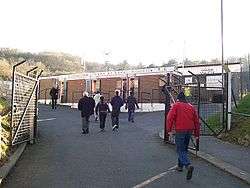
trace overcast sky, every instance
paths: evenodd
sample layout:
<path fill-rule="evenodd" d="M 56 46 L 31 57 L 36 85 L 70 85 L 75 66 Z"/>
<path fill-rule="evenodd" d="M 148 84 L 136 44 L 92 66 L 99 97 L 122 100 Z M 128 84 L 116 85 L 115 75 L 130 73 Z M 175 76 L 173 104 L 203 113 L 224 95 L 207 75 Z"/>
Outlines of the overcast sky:
<path fill-rule="evenodd" d="M 220 58 L 221 54 L 220 45 L 220 0 L 0 0 L 0 16 L 1 20 L 0 39 L 0 47 L 6 47 L 17 48 L 27 51 L 37 52 L 38 51 L 60 51 L 72 53 L 77 55 L 84 56 L 87 60 L 103 62 L 107 59 L 114 63 L 120 62 L 125 59 L 131 64 L 136 64 L 140 62 L 144 64 L 154 63 L 158 65 L 165 61 L 166 62 L 171 58 L 175 58 L 181 60 L 185 57 L 192 59 L 203 59 Z M 242 56 L 250 52 L 250 25 L 249 21 L 250 17 L 250 0 L 224 0 L 225 44 L 225 56 Z M 111 53 L 105 57 L 105 52 Z"/>

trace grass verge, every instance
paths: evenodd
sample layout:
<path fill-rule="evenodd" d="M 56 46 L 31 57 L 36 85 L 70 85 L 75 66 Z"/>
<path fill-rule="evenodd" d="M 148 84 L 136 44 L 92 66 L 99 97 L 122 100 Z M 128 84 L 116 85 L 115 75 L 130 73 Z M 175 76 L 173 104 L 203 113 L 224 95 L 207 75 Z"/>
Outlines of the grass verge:
<path fill-rule="evenodd" d="M 247 94 L 240 102 L 238 105 L 237 109 L 233 107 L 232 111 L 238 113 L 236 116 L 236 114 L 232 114 L 232 118 L 231 129 L 229 132 L 223 133 L 220 136 L 221 140 L 228 141 L 232 143 L 247 146 L 245 147 L 250 146 L 250 117 L 247 117 L 242 114 L 249 114 L 250 116 L 250 94 Z M 220 114 L 216 114 L 214 115 L 209 117 L 207 123 L 216 133 L 221 126 Z"/>

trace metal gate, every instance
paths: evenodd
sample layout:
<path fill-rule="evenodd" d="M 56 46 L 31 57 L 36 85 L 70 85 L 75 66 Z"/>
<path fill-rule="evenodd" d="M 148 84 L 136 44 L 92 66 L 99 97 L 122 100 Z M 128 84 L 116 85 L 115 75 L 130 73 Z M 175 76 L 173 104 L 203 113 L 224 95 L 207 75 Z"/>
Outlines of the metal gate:
<path fill-rule="evenodd" d="M 169 84 L 169 94 L 171 102 L 175 102 L 177 95 L 180 91 L 184 91 L 187 101 L 197 108 L 199 117 L 201 124 L 201 135 L 212 135 L 216 136 L 224 130 L 225 126 L 225 99 L 224 91 L 223 87 L 217 86 L 211 86 L 206 84 L 206 75 L 195 75 L 190 71 L 188 72 L 193 76 L 188 78 L 190 79 L 189 83 L 185 83 L 185 77 L 172 74 Z M 215 76 L 221 76 L 220 74 Z"/>
<path fill-rule="evenodd" d="M 19 144 L 28 141 L 32 142 L 35 136 L 37 128 L 37 103 L 38 79 L 41 75 L 42 71 L 38 74 L 33 74 L 33 77 L 28 75 L 37 69 L 37 67 L 33 68 L 28 71 L 26 75 L 19 73 L 15 69 L 26 61 L 23 61 L 13 66 L 12 90 L 12 104 L 11 123 L 12 145 Z"/>

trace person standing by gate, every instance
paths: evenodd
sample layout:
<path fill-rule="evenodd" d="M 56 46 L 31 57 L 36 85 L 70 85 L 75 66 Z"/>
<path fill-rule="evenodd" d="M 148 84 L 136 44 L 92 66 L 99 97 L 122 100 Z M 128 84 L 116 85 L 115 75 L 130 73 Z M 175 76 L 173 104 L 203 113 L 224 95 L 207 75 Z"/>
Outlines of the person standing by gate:
<path fill-rule="evenodd" d="M 112 122 L 112 130 L 114 131 L 116 128 L 118 131 L 119 125 L 119 119 L 120 109 L 123 105 L 124 104 L 122 99 L 119 95 L 119 91 L 114 92 L 117 94 L 112 98 L 110 104 L 111 102 L 112 110 L 111 116 Z"/>
<path fill-rule="evenodd" d="M 128 109 L 128 121 L 134 123 L 134 116 L 135 110 L 135 106 L 136 106 L 138 110 L 139 108 L 136 98 L 134 96 L 133 92 L 130 92 L 130 95 L 127 99 L 125 109 Z"/>
<path fill-rule="evenodd" d="M 58 86 L 57 88 L 53 87 L 52 88 L 50 91 L 50 95 L 52 100 L 52 109 L 56 109 L 57 107 L 57 102 L 59 90 Z"/>
<path fill-rule="evenodd" d="M 101 131 L 104 131 L 105 125 L 107 115 L 108 111 L 109 113 L 110 111 L 108 104 L 105 102 L 104 101 L 104 97 L 102 96 L 100 97 L 100 101 L 96 106 L 95 110 L 96 114 L 96 117 L 99 113 L 100 127 Z"/>
<path fill-rule="evenodd" d="M 81 112 L 82 122 L 82 134 L 88 134 L 89 132 L 89 118 L 94 109 L 92 108 L 94 108 L 90 98 L 88 96 L 88 92 L 84 92 L 83 94 L 83 98 L 80 99 L 78 103 L 78 110 L 82 111 Z"/>
<path fill-rule="evenodd" d="M 94 96 L 94 100 L 95 100 L 95 108 L 100 101 L 100 97 L 101 97 L 101 95 L 99 91 L 96 92 L 95 96 Z M 95 111 L 95 121 L 98 121 L 98 111 Z M 96 108 L 95 109 L 96 109 Z"/>
<path fill-rule="evenodd" d="M 188 148 L 189 142 L 192 134 L 193 132 L 197 140 L 199 137 L 199 133 L 200 129 L 199 118 L 196 111 L 194 107 L 186 101 L 186 98 L 184 92 L 180 92 L 177 97 L 177 101 L 171 108 L 167 116 L 167 131 L 171 136 L 173 130 L 174 124 L 175 126 L 175 142 L 177 147 L 178 159 L 178 164 L 175 170 L 182 171 L 185 166 L 187 170 L 187 174 L 186 179 L 189 180 L 192 178 L 192 175 L 194 168 L 191 164 L 190 160 L 188 158 Z"/>

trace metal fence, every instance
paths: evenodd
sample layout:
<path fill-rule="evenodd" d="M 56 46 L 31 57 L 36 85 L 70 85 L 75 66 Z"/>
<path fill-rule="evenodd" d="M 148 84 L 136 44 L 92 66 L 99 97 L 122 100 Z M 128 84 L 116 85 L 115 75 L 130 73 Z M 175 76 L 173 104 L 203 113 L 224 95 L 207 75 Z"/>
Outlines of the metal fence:
<path fill-rule="evenodd" d="M 27 75 L 21 74 L 15 69 L 26 61 L 23 61 L 13 66 L 12 94 L 11 126 L 12 142 L 12 146 L 23 142 L 32 141 L 36 135 L 37 129 L 36 124 L 37 126 L 37 105 L 38 89 L 37 91 L 38 83 L 38 79 L 42 72 L 35 77 L 29 76 L 29 72 L 36 70 L 33 68 L 27 72 Z"/>

